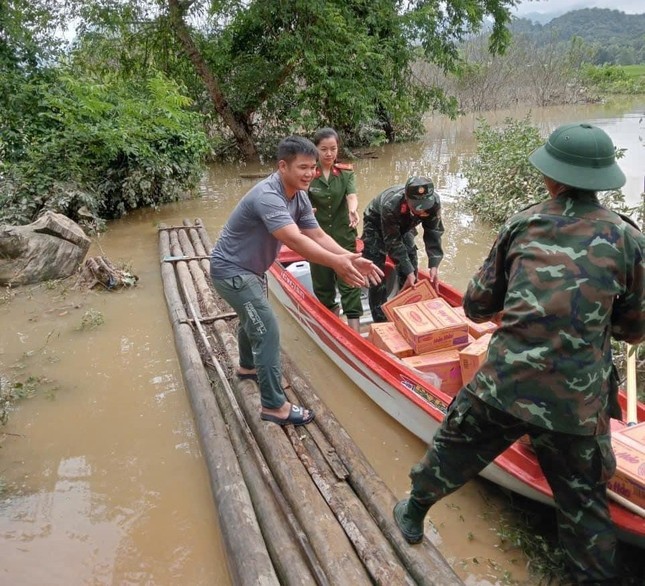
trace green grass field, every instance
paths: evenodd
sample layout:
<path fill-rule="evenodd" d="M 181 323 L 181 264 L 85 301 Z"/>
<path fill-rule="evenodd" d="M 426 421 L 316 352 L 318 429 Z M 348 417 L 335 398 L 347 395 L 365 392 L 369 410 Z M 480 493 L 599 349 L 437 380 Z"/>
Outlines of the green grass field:
<path fill-rule="evenodd" d="M 639 65 L 634 65 L 618 66 L 623 69 L 628 76 L 633 79 L 641 79 L 645 78 L 645 64 L 637 64 Z"/>

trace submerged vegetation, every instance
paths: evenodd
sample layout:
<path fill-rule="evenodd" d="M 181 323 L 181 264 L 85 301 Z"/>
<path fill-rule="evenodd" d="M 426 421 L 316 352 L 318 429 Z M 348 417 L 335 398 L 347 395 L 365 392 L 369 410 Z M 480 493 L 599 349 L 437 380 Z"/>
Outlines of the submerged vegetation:
<path fill-rule="evenodd" d="M 464 164 L 463 173 L 468 182 L 464 202 L 467 208 L 481 220 L 497 228 L 510 216 L 527 206 L 545 198 L 546 192 L 540 172 L 528 162 L 528 156 L 534 149 L 542 145 L 544 141 L 538 128 L 532 125 L 529 117 L 522 120 L 506 119 L 504 127 L 494 128 L 484 120 L 480 119 L 474 133 L 477 143 L 476 155 Z"/>
<path fill-rule="evenodd" d="M 547 194 L 544 185 L 541 173 L 529 163 L 528 158 L 532 151 L 543 144 L 545 139 L 538 127 L 533 126 L 530 115 L 522 120 L 506 119 L 504 125 L 494 128 L 485 120 L 480 119 L 474 133 L 477 141 L 476 155 L 467 162 L 462 170 L 469 186 L 464 190 L 464 205 L 476 216 L 496 229 L 512 215 L 524 208 L 545 198 Z M 630 217 L 640 225 L 643 221 L 643 206 L 630 207 L 626 205 L 624 194 L 619 190 L 598 193 L 600 200 L 605 206 Z M 622 151 L 618 148 L 617 157 L 622 156 Z"/>

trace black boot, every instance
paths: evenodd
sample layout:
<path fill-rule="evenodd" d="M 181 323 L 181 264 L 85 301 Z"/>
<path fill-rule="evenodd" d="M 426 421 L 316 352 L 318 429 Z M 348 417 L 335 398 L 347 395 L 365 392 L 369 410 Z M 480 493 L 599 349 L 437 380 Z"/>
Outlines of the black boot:
<path fill-rule="evenodd" d="M 424 532 L 424 518 L 431 506 L 421 504 L 413 498 L 400 500 L 394 508 L 393 513 L 396 523 L 402 534 L 408 543 L 413 544 L 419 543 L 423 540 Z"/>

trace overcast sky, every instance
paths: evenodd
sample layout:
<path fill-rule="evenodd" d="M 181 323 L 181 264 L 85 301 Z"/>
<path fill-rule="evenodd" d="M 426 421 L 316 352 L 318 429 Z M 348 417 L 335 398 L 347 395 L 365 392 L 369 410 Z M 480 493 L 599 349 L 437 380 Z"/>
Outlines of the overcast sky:
<path fill-rule="evenodd" d="M 645 2 L 642 0 L 535 0 L 531 1 L 527 0 L 522 0 L 516 10 L 516 15 L 522 16 L 532 12 L 543 13 L 562 13 L 584 8 L 607 8 L 617 10 L 631 14 L 641 14 L 645 13 Z"/>

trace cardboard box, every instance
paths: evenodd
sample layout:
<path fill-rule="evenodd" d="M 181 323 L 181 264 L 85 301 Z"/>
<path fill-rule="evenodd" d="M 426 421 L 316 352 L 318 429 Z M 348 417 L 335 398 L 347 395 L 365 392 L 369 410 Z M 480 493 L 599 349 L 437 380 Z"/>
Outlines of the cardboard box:
<path fill-rule="evenodd" d="M 392 311 L 393 308 L 418 302 L 423 300 L 437 298 L 438 296 L 435 290 L 427 279 L 422 279 L 411 287 L 402 291 L 394 297 L 383 304 L 382 308 L 389 321 L 394 321 L 394 315 Z"/>
<path fill-rule="evenodd" d="M 467 324 L 469 333 L 475 338 L 479 338 L 485 334 L 494 332 L 499 327 L 496 323 L 489 321 L 478 323 L 475 322 L 466 317 L 462 306 L 453 308 L 456 313 L 462 317 Z"/>
<path fill-rule="evenodd" d="M 401 333 L 412 346 L 417 354 L 431 352 L 446 348 L 452 348 L 465 345 L 469 342 L 467 325 L 452 309 L 446 301 L 439 298 L 393 308 L 394 322 Z"/>
<path fill-rule="evenodd" d="M 400 358 L 408 357 L 413 355 L 414 351 L 412 347 L 401 334 L 397 329 L 394 323 L 388 322 L 382 323 L 372 323 L 370 327 L 368 339 L 377 347 L 391 353 Z"/>
<path fill-rule="evenodd" d="M 627 427 L 612 433 L 612 445 L 617 464 L 616 474 L 608 481 L 608 488 L 624 498 L 645 509 L 645 442 L 645 422 L 631 427 Z"/>
<path fill-rule="evenodd" d="M 468 334 L 468 328 L 464 317 L 459 315 L 449 303 L 442 298 L 434 298 L 436 299 L 424 300 L 419 303 L 426 313 L 438 323 L 443 326 L 449 327 L 454 326 L 459 326 L 463 330 L 465 334 Z"/>
<path fill-rule="evenodd" d="M 459 351 L 455 349 L 448 349 L 409 357 L 401 359 L 403 363 L 410 368 L 418 370 L 422 373 L 431 373 L 437 376 L 441 381 L 440 390 L 451 396 L 455 396 L 462 386 L 462 380 L 459 356 Z"/>
<path fill-rule="evenodd" d="M 612 431 L 613 437 L 625 443 L 630 444 L 638 449 L 645 451 L 645 422 L 634 425 L 621 427 L 619 430 Z"/>
<path fill-rule="evenodd" d="M 484 335 L 459 351 L 462 377 L 464 385 L 470 382 L 480 367 L 486 359 L 490 340 L 493 334 L 484 334 Z"/>

